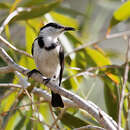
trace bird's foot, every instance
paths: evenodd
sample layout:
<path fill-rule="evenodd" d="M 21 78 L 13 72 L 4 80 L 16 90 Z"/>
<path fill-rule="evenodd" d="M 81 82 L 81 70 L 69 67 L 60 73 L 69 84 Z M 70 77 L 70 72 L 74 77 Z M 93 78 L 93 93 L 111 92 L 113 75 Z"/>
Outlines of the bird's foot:
<path fill-rule="evenodd" d="M 42 75 L 41 72 L 35 69 L 31 70 L 31 71 L 27 73 L 28 78 L 30 78 L 31 77 L 33 73 L 38 73 Z M 43 81 L 45 84 L 45 85 L 52 79 L 50 78 L 46 78 L 46 76 L 43 80 Z"/>
<path fill-rule="evenodd" d="M 47 78 L 43 80 L 45 84 L 45 85 L 49 83 L 48 82 L 52 79 L 51 78 Z"/>
<path fill-rule="evenodd" d="M 39 73 L 41 72 L 35 69 L 31 70 L 31 71 L 27 73 L 28 78 L 30 78 L 31 77 L 33 73 L 38 73 L 42 75 L 43 74 Z"/>

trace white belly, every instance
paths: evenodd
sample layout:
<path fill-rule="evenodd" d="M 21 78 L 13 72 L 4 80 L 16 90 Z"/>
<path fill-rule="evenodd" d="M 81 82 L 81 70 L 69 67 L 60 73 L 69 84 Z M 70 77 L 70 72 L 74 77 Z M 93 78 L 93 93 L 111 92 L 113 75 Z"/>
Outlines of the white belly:
<path fill-rule="evenodd" d="M 59 77 L 60 69 L 59 58 L 58 54 L 59 50 L 59 46 L 58 45 L 55 49 L 48 51 L 47 52 L 44 48 L 40 49 L 39 47 L 35 46 L 34 49 L 34 58 L 36 65 L 38 69 L 43 75 L 44 76 L 50 78 L 54 77 L 54 75 L 56 79 L 57 78 Z"/>

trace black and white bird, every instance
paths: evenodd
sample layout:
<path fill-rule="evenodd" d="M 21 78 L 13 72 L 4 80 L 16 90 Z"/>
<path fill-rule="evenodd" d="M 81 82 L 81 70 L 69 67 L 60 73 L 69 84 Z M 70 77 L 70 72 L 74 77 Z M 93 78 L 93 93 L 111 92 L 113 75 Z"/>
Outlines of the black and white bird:
<path fill-rule="evenodd" d="M 38 72 L 40 73 L 48 79 L 55 81 L 60 87 L 61 83 L 64 66 L 64 51 L 62 46 L 58 39 L 59 35 L 62 33 L 66 31 L 74 31 L 75 29 L 71 27 L 65 27 L 56 23 L 48 23 L 40 29 L 40 32 L 38 36 L 34 41 L 33 45 L 32 46 L 32 54 L 36 65 L 38 70 L 35 69 L 29 72 L 28 74 L 29 78 L 32 74 L 33 73 Z M 59 94 L 52 92 L 52 98 L 51 103 L 53 107 L 64 107 L 61 96 Z"/>

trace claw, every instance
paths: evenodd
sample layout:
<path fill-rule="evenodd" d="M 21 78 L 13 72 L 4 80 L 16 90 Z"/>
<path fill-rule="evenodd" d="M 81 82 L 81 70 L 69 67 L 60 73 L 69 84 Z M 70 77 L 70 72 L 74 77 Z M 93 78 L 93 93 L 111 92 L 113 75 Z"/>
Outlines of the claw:
<path fill-rule="evenodd" d="M 46 78 L 45 80 L 44 78 L 45 85 L 49 83 L 48 82 L 52 79 L 49 78 Z"/>
<path fill-rule="evenodd" d="M 31 70 L 31 71 L 27 73 L 28 78 L 30 78 L 31 77 L 33 73 L 40 73 L 41 74 L 38 70 L 35 69 Z"/>

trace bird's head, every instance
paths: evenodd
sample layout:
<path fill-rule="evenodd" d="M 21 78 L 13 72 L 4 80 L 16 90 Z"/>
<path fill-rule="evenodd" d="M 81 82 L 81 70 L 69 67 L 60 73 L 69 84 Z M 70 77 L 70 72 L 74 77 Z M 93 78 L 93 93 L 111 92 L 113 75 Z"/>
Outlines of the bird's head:
<path fill-rule="evenodd" d="M 75 29 L 71 27 L 65 27 L 56 23 L 49 23 L 47 24 L 40 29 L 40 35 L 44 36 L 42 37 L 46 36 L 56 38 L 62 33 L 68 31 L 74 31 Z"/>

